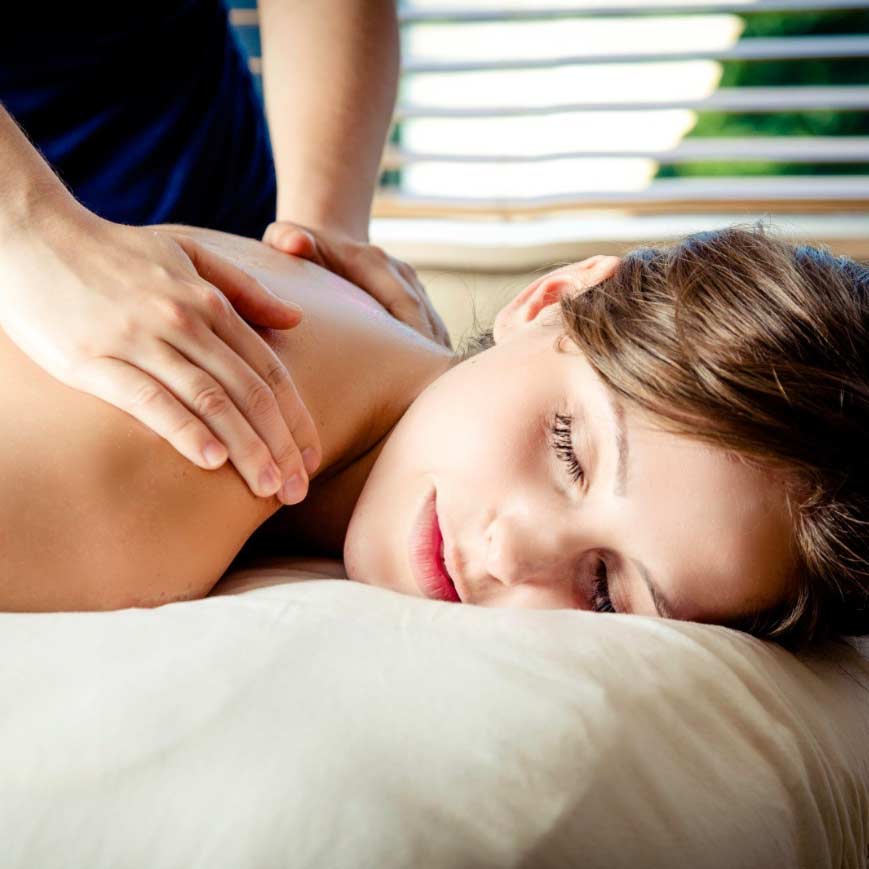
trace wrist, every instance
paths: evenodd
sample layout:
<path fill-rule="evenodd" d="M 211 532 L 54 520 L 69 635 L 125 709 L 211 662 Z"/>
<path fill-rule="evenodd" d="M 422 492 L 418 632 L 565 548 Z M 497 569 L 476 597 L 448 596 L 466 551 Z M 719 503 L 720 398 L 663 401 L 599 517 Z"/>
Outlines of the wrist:
<path fill-rule="evenodd" d="M 41 234 L 48 232 L 53 225 L 63 225 L 88 213 L 74 198 L 58 180 L 47 180 L 43 182 L 28 183 L 13 191 L 6 197 L 0 210 L 0 247 L 24 235 Z"/>
<path fill-rule="evenodd" d="M 306 201 L 304 197 L 295 197 L 285 202 L 279 194 L 276 220 L 292 222 L 316 232 L 338 233 L 361 243 L 369 243 L 368 233 L 369 215 L 367 209 L 363 215 L 352 213 L 353 209 L 321 206 L 311 206 L 310 201 L 303 207 L 299 207 L 297 203 Z"/>

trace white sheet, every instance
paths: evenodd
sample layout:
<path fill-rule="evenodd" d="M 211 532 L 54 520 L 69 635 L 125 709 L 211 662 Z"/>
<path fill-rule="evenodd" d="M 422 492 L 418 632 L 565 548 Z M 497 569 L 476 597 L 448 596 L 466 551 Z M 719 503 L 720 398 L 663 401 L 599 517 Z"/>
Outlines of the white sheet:
<path fill-rule="evenodd" d="M 869 664 L 851 652 L 800 658 L 727 629 L 642 618 L 561 611 L 494 610 L 427 601 L 355 583 L 314 579 L 158 608 L 105 614 L 0 615 L 0 835 L 3 869 L 161 869 L 171 867 L 559 867 L 852 867 L 863 869 L 869 839 Z M 259 574 L 264 583 L 290 579 L 293 573 L 280 569 Z M 323 574 L 295 571 L 297 580 Z"/>

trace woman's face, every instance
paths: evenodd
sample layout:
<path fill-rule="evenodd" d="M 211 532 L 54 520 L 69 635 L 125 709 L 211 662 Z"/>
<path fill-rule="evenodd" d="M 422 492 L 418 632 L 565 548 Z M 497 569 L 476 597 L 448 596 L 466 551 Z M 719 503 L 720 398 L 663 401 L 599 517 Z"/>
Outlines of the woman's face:
<path fill-rule="evenodd" d="M 766 475 L 715 449 L 662 430 L 631 407 L 617 402 L 572 342 L 562 341 L 557 306 L 560 294 L 591 286 L 608 276 L 618 263 L 613 257 L 597 257 L 548 275 L 527 288 L 500 312 L 495 324 L 496 346 L 447 370 L 419 395 L 389 436 L 365 484 L 348 529 L 343 557 L 349 578 L 411 594 L 499 607 L 596 609 L 710 622 L 722 621 L 775 604 L 785 593 L 789 564 L 789 521 L 782 489 Z M 445 566 L 456 592 L 444 586 L 438 556 L 441 541 Z"/>

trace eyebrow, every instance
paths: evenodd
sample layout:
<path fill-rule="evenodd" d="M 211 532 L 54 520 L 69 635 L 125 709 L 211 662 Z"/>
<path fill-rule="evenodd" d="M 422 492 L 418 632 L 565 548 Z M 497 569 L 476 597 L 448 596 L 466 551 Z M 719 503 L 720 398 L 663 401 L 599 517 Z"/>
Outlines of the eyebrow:
<path fill-rule="evenodd" d="M 629 455 L 629 444 L 626 431 L 624 406 L 608 388 L 606 394 L 616 422 L 615 441 L 618 458 L 614 488 L 614 494 L 621 497 L 625 497 L 627 490 L 627 466 Z M 654 581 L 649 571 L 643 563 L 631 557 L 632 562 L 640 574 L 648 589 L 657 613 L 662 618 L 675 618 L 673 608 Z"/>
<path fill-rule="evenodd" d="M 627 484 L 627 463 L 629 455 L 629 446 L 626 433 L 625 422 L 625 413 L 623 404 L 607 389 L 607 395 L 616 423 L 616 444 L 618 459 L 614 491 L 614 495 L 625 497 Z"/>

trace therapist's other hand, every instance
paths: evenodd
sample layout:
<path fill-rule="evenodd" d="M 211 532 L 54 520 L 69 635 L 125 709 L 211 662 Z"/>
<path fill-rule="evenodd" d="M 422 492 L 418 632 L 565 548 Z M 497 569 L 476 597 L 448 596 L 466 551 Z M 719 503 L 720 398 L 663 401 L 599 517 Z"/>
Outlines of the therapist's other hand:
<path fill-rule="evenodd" d="M 0 325 L 13 341 L 42 368 L 67 385 L 100 398 L 132 415 L 202 469 L 218 468 L 229 458 L 255 495 L 266 497 L 276 494 L 283 503 L 297 503 L 305 497 L 309 473 L 320 463 L 321 451 L 317 430 L 283 363 L 246 321 L 283 330 L 301 322 L 301 309 L 274 296 L 248 274 L 178 232 L 113 224 L 76 205 L 58 208 L 25 226 L 0 249 Z M 280 487 L 297 474 L 300 478 L 294 492 Z"/>
<path fill-rule="evenodd" d="M 431 302 L 413 267 L 406 263 L 390 256 L 380 248 L 357 240 L 338 231 L 313 230 L 288 221 L 276 221 L 268 226 L 262 240 L 279 251 L 312 261 L 356 284 L 376 299 L 395 317 L 423 335 L 447 347 L 451 347 L 448 331 Z"/>

